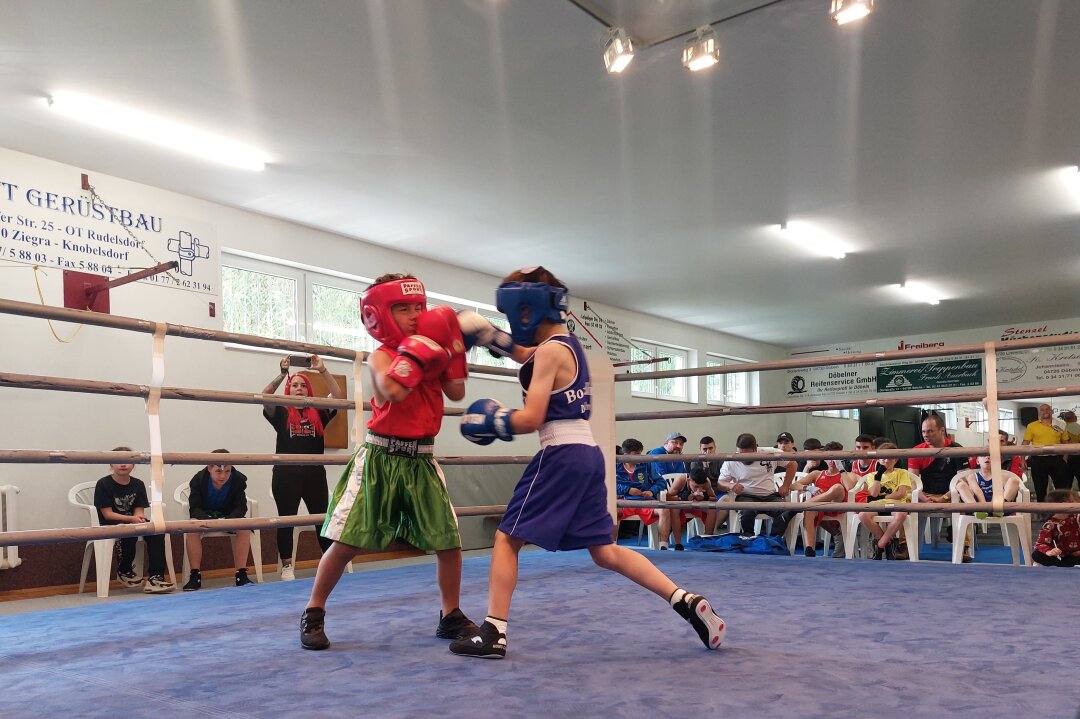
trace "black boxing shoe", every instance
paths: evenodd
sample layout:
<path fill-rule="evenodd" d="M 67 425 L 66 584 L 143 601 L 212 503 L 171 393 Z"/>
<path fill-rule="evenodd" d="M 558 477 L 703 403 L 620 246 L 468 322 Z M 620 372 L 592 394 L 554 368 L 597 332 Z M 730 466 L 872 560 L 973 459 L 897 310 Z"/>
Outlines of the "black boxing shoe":
<path fill-rule="evenodd" d="M 323 650 L 329 647 L 330 643 L 324 631 L 325 610 L 321 608 L 306 608 L 300 621 L 301 634 L 300 639 L 301 646 L 305 649 L 314 650 Z"/>
<path fill-rule="evenodd" d="M 497 659 L 505 658 L 506 652 L 506 639 L 505 634 L 501 632 L 490 622 L 485 621 L 479 628 L 475 635 L 454 641 L 449 646 L 449 651 L 456 655 L 478 658 Z"/>
<path fill-rule="evenodd" d="M 435 636 L 441 639 L 459 640 L 475 636 L 479 631 L 479 627 L 473 622 L 467 618 L 459 608 L 456 608 L 444 616 L 440 610 L 440 619 Z"/>

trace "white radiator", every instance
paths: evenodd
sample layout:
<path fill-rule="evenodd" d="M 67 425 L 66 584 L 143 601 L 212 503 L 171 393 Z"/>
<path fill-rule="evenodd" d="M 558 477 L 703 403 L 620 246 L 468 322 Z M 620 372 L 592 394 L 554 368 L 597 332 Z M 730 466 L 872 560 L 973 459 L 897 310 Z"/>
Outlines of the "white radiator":
<path fill-rule="evenodd" d="M 2 485 L 0 489 L 0 532 L 16 531 L 17 504 L 16 497 L 19 492 L 18 486 L 10 485 Z M 0 547 L 0 570 L 18 567 L 22 562 L 18 555 L 18 547 L 14 546 Z"/>

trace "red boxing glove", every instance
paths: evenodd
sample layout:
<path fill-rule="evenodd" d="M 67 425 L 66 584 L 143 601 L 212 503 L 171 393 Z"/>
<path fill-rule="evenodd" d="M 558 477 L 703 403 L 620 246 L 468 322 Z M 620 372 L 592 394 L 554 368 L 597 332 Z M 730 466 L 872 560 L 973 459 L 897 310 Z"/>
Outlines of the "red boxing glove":
<path fill-rule="evenodd" d="M 450 358 L 448 352 L 435 341 L 421 334 L 414 334 L 403 339 L 398 345 L 397 355 L 388 368 L 386 375 L 408 389 L 413 389 L 426 379 L 437 379 L 442 373 Z"/>
<path fill-rule="evenodd" d="M 465 355 L 459 355 L 449 360 L 449 364 L 442 376 L 448 380 L 454 381 L 458 380 L 463 381 L 468 378 L 468 370 Z"/>
<path fill-rule="evenodd" d="M 461 356 L 465 355 L 466 349 L 456 312 L 448 306 L 438 306 L 421 313 L 417 319 L 416 334 L 424 336 L 431 339 L 444 349 L 450 358 Z"/>

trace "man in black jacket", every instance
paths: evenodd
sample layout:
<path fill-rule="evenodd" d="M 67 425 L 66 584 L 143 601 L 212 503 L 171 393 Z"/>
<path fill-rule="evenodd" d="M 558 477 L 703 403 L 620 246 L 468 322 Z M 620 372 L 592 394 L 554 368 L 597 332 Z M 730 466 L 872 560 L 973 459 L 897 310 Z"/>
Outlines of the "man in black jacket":
<path fill-rule="evenodd" d="M 213 519 L 242 518 L 247 514 L 246 476 L 228 464 L 209 464 L 192 478 L 189 485 L 189 514 L 192 519 Z M 201 588 L 202 535 L 198 533 L 188 533 L 184 537 L 191 570 L 189 580 L 183 587 L 183 591 L 195 591 Z M 250 547 L 251 530 L 236 530 L 233 548 L 236 587 L 254 583 L 247 577 L 247 559 Z M 226 449 L 215 449 L 213 453 L 228 453 Z"/>

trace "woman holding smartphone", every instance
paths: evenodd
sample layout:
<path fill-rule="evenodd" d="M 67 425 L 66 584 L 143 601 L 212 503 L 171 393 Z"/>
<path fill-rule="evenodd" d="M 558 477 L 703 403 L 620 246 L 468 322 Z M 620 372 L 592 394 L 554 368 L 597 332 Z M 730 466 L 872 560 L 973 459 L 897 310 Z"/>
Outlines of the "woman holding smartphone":
<path fill-rule="evenodd" d="M 324 454 L 324 428 L 336 414 L 336 410 L 282 406 L 269 403 L 263 405 L 263 415 L 274 428 L 277 436 L 275 454 Z M 328 491 L 325 465 L 284 465 L 272 467 L 272 491 L 279 516 L 295 516 L 298 512 L 300 501 L 304 501 L 308 512 L 313 514 L 324 513 L 328 505 Z M 308 357 L 284 357 L 279 364 L 280 372 L 261 392 L 266 395 L 273 395 L 285 381 L 285 395 L 301 397 L 314 396 L 308 377 L 301 373 L 289 374 L 290 365 L 306 362 L 310 369 L 321 374 L 332 398 L 340 398 L 342 394 L 339 386 L 318 355 Z M 277 542 L 281 565 L 281 579 L 288 582 L 295 578 L 293 564 L 293 528 L 277 529 Z M 324 552 L 331 543 L 320 535 L 316 525 L 316 531 L 320 545 Z"/>

